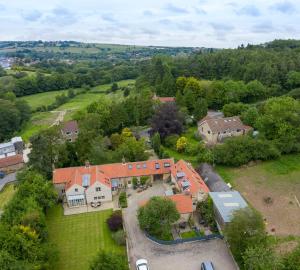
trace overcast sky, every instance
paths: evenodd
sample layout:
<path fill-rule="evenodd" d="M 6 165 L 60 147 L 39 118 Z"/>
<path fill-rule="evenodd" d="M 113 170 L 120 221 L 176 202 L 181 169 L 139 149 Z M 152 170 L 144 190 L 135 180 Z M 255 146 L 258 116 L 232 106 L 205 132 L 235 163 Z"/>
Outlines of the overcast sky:
<path fill-rule="evenodd" d="M 232 47 L 249 43 L 256 44 L 280 38 L 293 38 L 300 39 L 300 0 L 289 0 L 283 1 L 269 0 L 148 0 L 33 0 L 0 0 L 0 40 L 74 40 L 86 42 L 116 43 L 123 44 L 177 46 Z"/>

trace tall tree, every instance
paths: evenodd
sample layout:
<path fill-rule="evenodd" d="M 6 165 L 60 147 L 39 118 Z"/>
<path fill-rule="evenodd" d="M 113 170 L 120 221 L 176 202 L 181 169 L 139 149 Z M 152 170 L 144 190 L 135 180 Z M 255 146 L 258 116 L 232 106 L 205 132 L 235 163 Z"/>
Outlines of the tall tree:
<path fill-rule="evenodd" d="M 180 113 L 176 104 L 172 103 L 167 103 L 165 104 L 161 104 L 157 109 L 151 120 L 151 125 L 152 131 L 153 133 L 157 132 L 159 133 L 161 138 L 163 139 L 172 134 L 181 134 L 183 130 L 183 117 L 181 113 Z"/>

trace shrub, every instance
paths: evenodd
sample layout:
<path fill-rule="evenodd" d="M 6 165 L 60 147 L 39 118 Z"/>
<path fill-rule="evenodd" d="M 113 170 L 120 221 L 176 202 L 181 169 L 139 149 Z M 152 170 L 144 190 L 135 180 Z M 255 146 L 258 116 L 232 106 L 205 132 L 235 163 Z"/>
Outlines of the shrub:
<path fill-rule="evenodd" d="M 124 231 L 123 230 L 119 230 L 115 232 L 112 235 L 112 237 L 117 244 L 121 246 L 127 245 L 126 244 L 126 236 Z"/>
<path fill-rule="evenodd" d="M 255 139 L 248 136 L 242 136 L 240 137 L 230 138 L 225 141 L 224 144 L 216 146 L 213 151 L 216 162 L 220 164 L 236 166 L 242 165 L 247 163 L 252 160 L 268 160 L 277 158 L 281 155 L 279 151 L 272 142 L 268 141 L 264 139 Z"/>
<path fill-rule="evenodd" d="M 125 256 L 117 253 L 106 252 L 102 250 L 97 256 L 91 264 L 89 268 L 91 270 L 128 270 L 127 260 Z"/>
<path fill-rule="evenodd" d="M 121 207 L 122 208 L 126 208 L 127 206 L 127 197 L 126 192 L 121 192 L 119 196 L 119 204 Z"/>
<path fill-rule="evenodd" d="M 140 183 L 141 185 L 145 185 L 149 180 L 149 177 L 147 176 L 142 176 L 140 179 Z"/>
<path fill-rule="evenodd" d="M 133 177 L 132 180 L 132 184 L 134 189 L 136 189 L 138 184 L 138 179 L 135 177 Z"/>
<path fill-rule="evenodd" d="M 187 138 L 185 137 L 181 137 L 177 140 L 176 145 L 176 149 L 178 152 L 182 152 L 186 149 L 188 142 Z"/>
<path fill-rule="evenodd" d="M 175 134 L 173 135 L 171 135 L 165 138 L 164 143 L 165 146 L 169 148 L 175 149 L 178 138 L 179 140 L 179 135 Z"/>
<path fill-rule="evenodd" d="M 122 212 L 120 211 L 114 211 L 111 216 L 107 219 L 107 223 L 110 230 L 114 232 L 119 231 L 117 230 L 123 229 L 123 223 Z"/>

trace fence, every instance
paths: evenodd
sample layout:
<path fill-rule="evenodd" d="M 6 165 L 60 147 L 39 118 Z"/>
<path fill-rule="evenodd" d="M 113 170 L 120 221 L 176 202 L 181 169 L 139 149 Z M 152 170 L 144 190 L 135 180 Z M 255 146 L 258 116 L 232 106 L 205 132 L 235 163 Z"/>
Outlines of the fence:
<path fill-rule="evenodd" d="M 151 240 L 159 244 L 166 245 L 172 245 L 189 242 L 200 241 L 209 240 L 219 238 L 219 239 L 223 239 L 223 236 L 219 234 L 212 234 L 203 236 L 199 236 L 190 238 L 181 239 L 171 240 L 167 241 L 158 239 L 150 235 L 146 232 L 145 231 L 145 235 Z"/>

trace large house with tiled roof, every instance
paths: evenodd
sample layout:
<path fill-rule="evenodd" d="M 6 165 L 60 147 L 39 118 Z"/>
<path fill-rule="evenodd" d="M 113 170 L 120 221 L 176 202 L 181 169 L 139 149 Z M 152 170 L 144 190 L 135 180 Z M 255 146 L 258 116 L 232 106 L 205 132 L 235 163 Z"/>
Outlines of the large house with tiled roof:
<path fill-rule="evenodd" d="M 198 131 L 200 135 L 207 143 L 211 144 L 215 144 L 222 141 L 226 138 L 236 136 L 240 136 L 244 135 L 252 129 L 250 126 L 244 125 L 238 116 L 228 117 L 223 118 L 219 116 L 211 117 L 213 116 L 206 116 L 198 122 Z"/>
<path fill-rule="evenodd" d="M 86 166 L 55 169 L 53 172 L 53 182 L 61 199 L 65 200 L 69 207 L 73 207 L 83 205 L 88 205 L 94 203 L 99 203 L 111 202 L 114 195 L 121 189 L 125 187 L 131 188 L 133 176 L 139 179 L 143 176 L 149 177 L 151 182 L 159 180 L 166 181 L 174 178 L 179 171 L 185 174 L 185 180 L 190 182 L 190 186 L 184 189 L 181 179 L 175 180 L 180 190 L 195 200 L 201 199 L 204 194 L 209 192 L 207 187 L 202 179 L 190 165 L 181 160 L 175 164 L 173 159 L 161 159 L 159 160 L 152 160 L 137 162 L 119 163 L 99 165 L 90 166 L 87 162 Z"/>
<path fill-rule="evenodd" d="M 172 181 L 179 190 L 184 194 L 188 194 L 190 195 L 192 199 L 194 204 L 205 199 L 209 190 L 205 183 L 201 177 L 194 169 L 191 164 L 183 160 L 179 160 L 171 169 L 171 177 Z"/>

